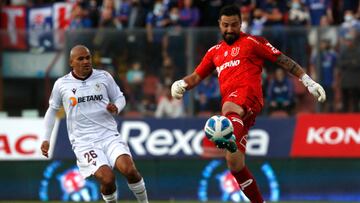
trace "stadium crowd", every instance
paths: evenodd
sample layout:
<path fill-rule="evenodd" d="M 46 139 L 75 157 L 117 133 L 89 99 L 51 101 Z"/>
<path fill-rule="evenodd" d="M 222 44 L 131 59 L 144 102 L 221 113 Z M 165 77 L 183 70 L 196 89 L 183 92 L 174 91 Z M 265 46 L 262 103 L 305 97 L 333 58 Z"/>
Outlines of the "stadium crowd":
<path fill-rule="evenodd" d="M 191 28 L 199 29 L 217 26 L 218 12 L 224 5 L 236 3 L 242 8 L 242 31 L 253 35 L 264 36 L 276 47 L 293 58 L 324 86 L 329 100 L 321 106 L 316 106 L 312 98 L 307 95 L 305 89 L 291 77 L 272 64 L 265 64 L 263 75 L 263 90 L 266 103 L 264 115 L 279 116 L 287 116 L 302 112 L 358 112 L 360 93 L 360 61 L 359 57 L 360 5 L 358 0 L 88 0 L 68 0 L 72 5 L 70 20 L 65 30 L 74 31 L 93 29 L 96 33 L 89 35 L 72 35 L 68 47 L 81 42 L 94 50 L 94 67 L 107 69 L 114 75 L 125 94 L 129 104 L 124 114 L 128 116 L 180 117 L 189 114 L 187 107 L 190 95 L 186 96 L 182 102 L 174 101 L 169 94 L 169 87 L 175 79 L 185 75 L 187 66 L 186 37 L 183 30 Z M 216 75 L 203 81 L 194 91 L 194 111 L 196 115 L 210 115 L 219 111 L 220 95 Z M 3 0 L 1 6 L 25 6 L 31 8 L 64 1 L 48 0 Z M 196 49 L 199 55 L 196 60 L 220 38 L 216 35 L 210 39 L 196 38 L 204 43 Z M 116 30 L 124 35 L 113 35 L 107 30 Z M 145 29 L 144 35 L 135 31 L 139 29 Z M 126 41 L 126 45 L 120 47 L 121 41 Z"/>

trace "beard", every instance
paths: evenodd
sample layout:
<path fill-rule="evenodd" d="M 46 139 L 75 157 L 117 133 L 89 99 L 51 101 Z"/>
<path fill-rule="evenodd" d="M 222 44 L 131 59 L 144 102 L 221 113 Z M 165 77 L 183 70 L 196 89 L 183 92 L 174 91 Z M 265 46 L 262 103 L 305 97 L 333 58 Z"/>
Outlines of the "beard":
<path fill-rule="evenodd" d="M 239 34 L 237 33 L 224 33 L 222 36 L 224 40 L 228 45 L 232 45 L 239 37 Z"/>

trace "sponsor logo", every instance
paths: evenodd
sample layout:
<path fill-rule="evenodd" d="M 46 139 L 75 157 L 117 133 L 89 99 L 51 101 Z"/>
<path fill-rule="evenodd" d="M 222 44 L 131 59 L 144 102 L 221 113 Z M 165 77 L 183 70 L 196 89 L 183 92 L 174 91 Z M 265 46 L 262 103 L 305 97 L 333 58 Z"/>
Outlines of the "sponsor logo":
<path fill-rule="evenodd" d="M 204 131 L 201 129 L 188 129 L 184 131 L 181 129 L 169 129 L 161 128 L 151 131 L 150 125 L 148 123 L 140 121 L 124 121 L 121 126 L 120 133 L 130 146 L 134 155 L 141 156 L 176 156 L 182 154 L 188 156 L 201 155 L 203 154 L 202 141 L 205 135 Z M 247 141 L 247 149 L 246 153 L 249 155 L 258 156 L 264 156 L 267 154 L 269 146 L 269 135 L 266 131 L 259 129 L 249 130 L 249 135 Z"/>
<path fill-rule="evenodd" d="M 103 99 L 103 95 L 99 94 L 101 95 L 92 95 L 80 97 L 76 98 L 77 97 L 71 97 L 69 98 L 70 102 L 71 107 L 72 106 L 75 106 L 79 103 L 87 102 L 92 101 L 101 101 Z"/>
<path fill-rule="evenodd" d="M 77 99 L 75 97 L 71 97 L 69 98 L 70 102 L 70 105 L 73 106 L 77 105 Z"/>
<path fill-rule="evenodd" d="M 247 155 L 256 156 L 266 156 L 268 153 L 269 145 L 270 141 L 270 137 L 267 131 L 260 129 L 252 129 L 254 130 L 250 130 L 248 136 L 245 137 L 246 140 L 244 141 L 247 141 L 246 146 L 246 153 Z"/>
<path fill-rule="evenodd" d="M 11 155 L 13 153 L 17 153 L 20 155 L 25 155 L 23 156 L 34 154 L 36 150 L 33 148 L 26 147 L 26 145 L 32 145 L 28 143 L 36 143 L 38 139 L 38 136 L 33 134 L 27 134 L 21 135 L 16 138 L 14 143 L 11 143 L 9 136 L 5 134 L 0 134 L 1 152 L 7 155 Z"/>
<path fill-rule="evenodd" d="M 360 157 L 360 115 L 339 115 L 334 114 L 330 115 L 303 115 L 298 118 L 298 123 L 296 127 L 294 139 L 291 154 L 293 156 L 316 157 Z"/>
<path fill-rule="evenodd" d="M 227 96 L 230 98 L 231 97 L 237 97 L 238 95 L 237 94 L 237 90 L 235 91 L 229 94 L 231 95 Z"/>
<path fill-rule="evenodd" d="M 334 126 L 329 128 L 322 127 L 318 128 L 310 127 L 308 130 L 306 142 L 309 144 L 334 145 L 343 144 L 345 144 L 349 145 L 353 143 L 356 144 L 360 144 L 360 128 L 356 129 L 351 127 L 341 128 L 343 127 Z"/>
<path fill-rule="evenodd" d="M 218 77 L 219 77 L 222 71 L 227 68 L 232 67 L 238 66 L 240 64 L 240 60 L 233 60 L 226 62 L 220 66 L 216 67 L 216 69 L 218 73 Z"/>
<path fill-rule="evenodd" d="M 42 156 L 40 148 L 41 144 L 43 140 L 42 138 L 45 132 L 43 124 L 44 122 L 42 118 L 37 119 L 33 118 L 32 119 L 12 118 L 7 118 L 5 119 L 0 119 L 0 161 L 3 160 L 46 160 L 46 157 Z M 50 146 L 54 146 L 57 134 L 58 126 L 58 122 L 56 122 L 54 128 Z M 54 147 L 50 147 L 49 153 L 50 157 L 48 158 L 52 158 L 53 153 L 52 152 Z"/>

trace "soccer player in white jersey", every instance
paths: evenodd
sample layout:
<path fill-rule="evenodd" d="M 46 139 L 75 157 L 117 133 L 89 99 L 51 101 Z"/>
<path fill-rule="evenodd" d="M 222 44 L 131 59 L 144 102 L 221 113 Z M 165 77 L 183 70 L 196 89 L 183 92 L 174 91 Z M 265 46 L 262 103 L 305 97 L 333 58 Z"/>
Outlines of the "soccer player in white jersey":
<path fill-rule="evenodd" d="M 91 59 L 91 54 L 87 47 L 81 45 L 77 45 L 71 49 L 70 56 L 70 65 L 73 69 L 70 73 L 60 78 L 55 82 L 49 102 L 49 107 L 45 115 L 45 125 L 46 131 L 44 140 L 41 146 L 42 154 L 48 158 L 49 142 L 51 133 L 53 129 L 57 110 L 63 105 L 66 113 L 68 136 L 74 152 L 76 156 L 79 169 L 82 176 L 86 178 L 90 176 L 94 176 L 100 184 L 100 188 L 102 196 L 106 203 L 117 203 L 117 193 L 113 168 L 115 168 L 127 179 L 129 187 L 136 197 L 139 203 L 148 203 L 147 195 L 144 180 L 136 168 L 127 144 L 121 137 L 117 129 L 117 124 L 113 116 L 119 113 L 125 107 L 125 99 L 123 94 L 111 75 L 107 71 L 93 69 Z"/>

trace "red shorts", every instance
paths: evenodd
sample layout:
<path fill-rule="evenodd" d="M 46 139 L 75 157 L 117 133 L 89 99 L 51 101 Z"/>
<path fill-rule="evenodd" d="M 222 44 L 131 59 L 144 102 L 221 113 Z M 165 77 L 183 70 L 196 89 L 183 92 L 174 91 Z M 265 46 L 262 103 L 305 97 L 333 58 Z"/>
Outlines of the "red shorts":
<path fill-rule="evenodd" d="M 255 124 L 255 119 L 257 115 L 261 112 L 263 105 L 263 100 L 259 101 L 258 97 L 254 95 L 251 91 L 245 91 L 242 89 L 238 89 L 234 91 L 227 95 L 223 95 L 222 105 L 227 101 L 232 102 L 240 106 L 244 109 L 246 113 L 243 119 L 244 127 L 244 131 L 240 134 L 236 135 L 236 142 L 239 150 L 245 153 L 246 149 L 246 144 L 247 140 L 246 140 L 249 129 Z M 215 144 L 209 140 L 205 137 L 203 140 L 203 148 L 204 152 L 203 157 L 214 157 L 221 156 L 223 151 L 216 148 Z M 248 113 L 252 111 L 252 114 Z"/>
<path fill-rule="evenodd" d="M 249 130 L 255 123 L 256 116 L 261 112 L 263 105 L 263 101 L 258 99 L 258 96 L 254 95 L 251 91 L 245 91 L 242 89 L 237 89 L 229 94 L 224 96 L 222 100 L 222 104 L 223 104 L 228 101 L 236 104 L 240 106 L 244 109 L 246 115 L 242 117 L 242 118 L 244 125 L 244 131 L 243 131 L 239 134 L 235 135 L 236 139 L 236 142 L 239 150 L 245 153 L 248 133 Z"/>

